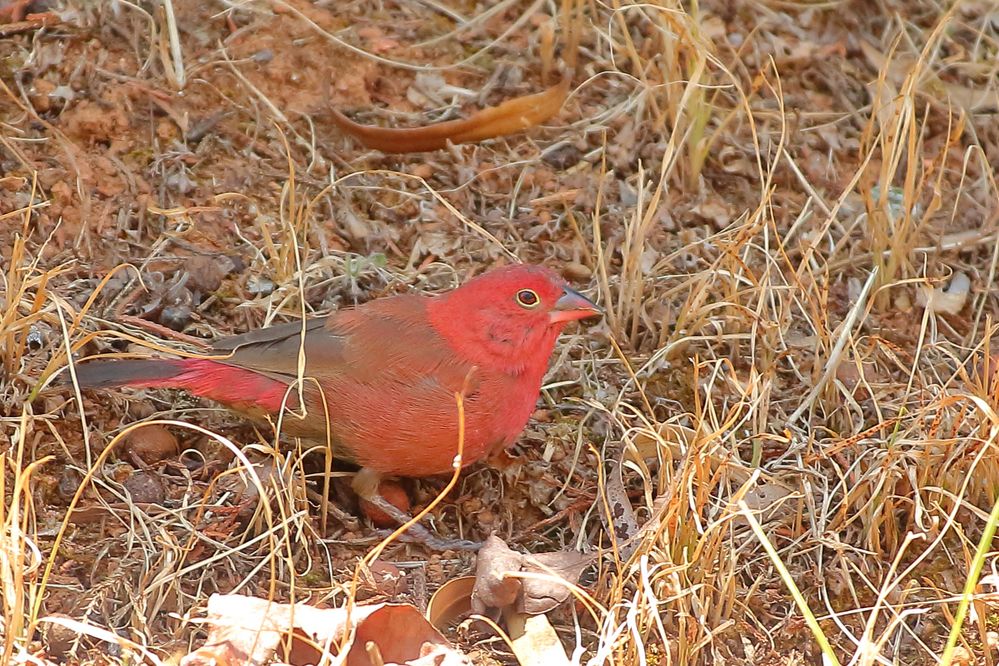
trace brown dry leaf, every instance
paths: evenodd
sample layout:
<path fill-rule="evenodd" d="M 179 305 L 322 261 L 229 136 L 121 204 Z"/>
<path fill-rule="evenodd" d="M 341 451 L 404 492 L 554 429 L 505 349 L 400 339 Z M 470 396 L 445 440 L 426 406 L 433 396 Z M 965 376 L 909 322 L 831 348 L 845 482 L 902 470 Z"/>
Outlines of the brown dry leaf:
<path fill-rule="evenodd" d="M 14 0 L 0 6 L 0 23 L 10 23 L 20 21 L 24 19 L 33 0 Z"/>
<path fill-rule="evenodd" d="M 476 572 L 476 581 L 471 597 L 471 608 L 475 613 L 484 614 L 488 608 L 504 608 L 515 603 L 521 591 L 521 580 L 511 575 L 521 571 L 525 557 L 509 548 L 504 541 L 495 535 L 490 535 L 477 555 Z"/>
<path fill-rule="evenodd" d="M 20 33 L 34 31 L 46 27 L 57 26 L 60 22 L 58 14 L 51 12 L 36 14 L 29 14 L 25 20 L 10 23 L 0 24 L 0 37 L 6 37 Z"/>
<path fill-rule="evenodd" d="M 32 0 L 14 0 L 0 5 L 0 37 L 4 37 L 41 28 L 55 25 L 60 22 L 60 16 L 55 12 L 48 11 L 37 13 L 31 12 Z"/>
<path fill-rule="evenodd" d="M 939 86 L 941 96 L 947 98 L 955 105 L 972 113 L 995 112 L 999 107 L 999 90 L 993 85 L 982 87 L 967 86 L 957 83 L 938 79 L 930 92 L 934 92 L 936 87 Z"/>
<path fill-rule="evenodd" d="M 691 427 L 666 423 L 660 425 L 657 432 L 650 430 L 639 430 L 633 441 L 633 447 L 625 450 L 626 455 L 631 455 L 633 450 L 642 459 L 657 459 L 660 454 L 660 449 L 666 449 L 672 458 L 679 458 L 685 449 L 691 446 L 697 439 L 697 432 Z"/>
<path fill-rule="evenodd" d="M 385 666 L 466 666 L 471 663 L 456 650 L 426 621 L 415 607 L 404 604 L 382 604 L 354 607 L 349 614 L 345 608 L 321 609 L 303 604 L 281 604 L 253 597 L 215 594 L 209 599 L 207 616 L 211 628 L 204 646 L 182 658 L 180 666 L 240 666 L 250 663 L 270 663 L 274 658 L 292 666 L 320 663 L 324 650 L 335 655 L 341 655 L 344 666 L 367 666 L 374 662 L 370 655 L 377 654 Z"/>
<path fill-rule="evenodd" d="M 720 197 L 713 195 L 705 198 L 690 209 L 690 213 L 696 215 L 713 224 L 716 228 L 721 229 L 728 225 L 734 217 L 733 213 Z"/>
<path fill-rule="evenodd" d="M 253 464 L 256 477 L 260 482 L 259 487 L 253 476 L 249 474 L 242 468 L 235 469 L 220 478 L 217 485 L 220 491 L 233 493 L 233 503 L 240 507 L 239 514 L 242 519 L 248 519 L 253 516 L 261 502 L 261 488 L 264 493 L 264 502 L 270 502 L 274 489 L 282 486 L 279 469 L 272 460 L 264 460 Z"/>
<path fill-rule="evenodd" d="M 362 570 L 363 581 L 373 594 L 380 595 L 384 598 L 390 599 L 397 598 L 408 591 L 408 582 L 405 574 L 400 568 L 389 562 L 377 560 Z"/>
<path fill-rule="evenodd" d="M 610 513 L 610 530 L 619 541 L 625 541 L 630 539 L 638 533 L 639 527 L 637 518 L 624 484 L 622 473 L 622 463 L 616 462 L 607 476 L 605 491 Z"/>
<path fill-rule="evenodd" d="M 788 500 L 797 494 L 795 490 L 779 479 L 761 476 L 756 483 L 748 484 L 743 487 L 745 491 L 741 498 L 752 511 L 763 519 L 772 520 L 786 519 L 793 511 L 795 505 Z M 744 516 L 740 515 L 734 519 L 740 524 L 748 524 Z M 733 500 L 733 504 L 740 498 L 736 496 Z"/>
<path fill-rule="evenodd" d="M 523 571 L 540 576 L 522 579 L 522 592 L 517 605 L 518 611 L 530 614 L 540 614 L 549 612 L 565 601 L 570 596 L 570 585 L 575 585 L 586 567 L 593 561 L 593 556 L 575 551 L 555 551 L 526 556 Z"/>
<path fill-rule="evenodd" d="M 633 441 L 634 451 L 640 457 L 647 460 L 655 460 L 660 453 L 660 449 L 664 449 L 674 459 L 681 458 L 685 450 L 698 442 L 698 433 L 690 427 L 672 424 L 660 424 L 658 434 L 651 430 L 642 430 L 638 432 Z M 712 472 L 723 466 L 728 467 L 729 471 L 738 482 L 744 482 L 750 478 L 751 471 L 735 464 L 717 455 L 708 453 L 704 457 Z M 631 448 L 626 450 L 624 455 L 629 456 L 633 455 Z"/>
<path fill-rule="evenodd" d="M 454 144 L 468 143 L 511 134 L 533 127 L 552 117 L 561 109 L 569 90 L 569 77 L 564 77 L 560 83 L 540 93 L 510 99 L 496 106 L 483 109 L 469 117 L 416 128 L 386 128 L 355 123 L 338 110 L 332 109 L 334 122 L 342 131 L 355 138 L 366 147 L 389 153 L 409 153 L 442 149 L 450 142 Z"/>
<path fill-rule="evenodd" d="M 518 613 L 541 614 L 554 609 L 568 598 L 571 586 L 576 584 L 585 567 L 593 561 L 593 556 L 573 551 L 560 551 L 523 555 L 511 549 L 499 538 L 492 534 L 486 541 L 478 556 L 475 581 L 471 594 L 470 607 L 473 612 L 483 614 L 489 609 L 504 608 L 516 608 Z M 457 601 L 449 596 L 445 605 L 447 609 L 457 608 Z M 453 594 L 459 594 L 464 588 L 456 586 Z M 517 576 L 521 572 L 532 574 L 528 577 Z"/>

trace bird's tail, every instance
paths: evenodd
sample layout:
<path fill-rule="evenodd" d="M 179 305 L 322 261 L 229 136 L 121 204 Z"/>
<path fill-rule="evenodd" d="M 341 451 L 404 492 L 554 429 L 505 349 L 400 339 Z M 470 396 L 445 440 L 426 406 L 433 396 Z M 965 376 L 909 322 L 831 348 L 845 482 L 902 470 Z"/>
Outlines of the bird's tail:
<path fill-rule="evenodd" d="M 79 364 L 76 368 L 76 377 L 81 388 L 106 388 L 124 386 L 151 387 L 160 387 L 181 386 L 183 382 L 176 384 L 171 381 L 189 370 L 188 361 L 169 359 L 101 359 Z M 68 373 L 65 381 L 70 381 Z"/>
<path fill-rule="evenodd" d="M 79 364 L 75 370 L 80 388 L 107 388 L 124 386 L 148 388 L 173 388 L 186 390 L 196 395 L 214 400 L 235 409 L 252 408 L 271 413 L 278 413 L 285 404 L 294 409 L 298 402 L 294 394 L 286 396 L 289 383 L 247 368 L 237 367 L 207 359 L 194 358 L 182 359 L 101 359 Z"/>

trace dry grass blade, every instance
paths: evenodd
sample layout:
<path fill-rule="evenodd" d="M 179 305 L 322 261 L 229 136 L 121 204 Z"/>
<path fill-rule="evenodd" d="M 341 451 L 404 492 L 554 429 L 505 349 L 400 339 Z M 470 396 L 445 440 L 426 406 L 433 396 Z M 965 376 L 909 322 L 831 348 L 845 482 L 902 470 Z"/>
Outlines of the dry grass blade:
<path fill-rule="evenodd" d="M 3 647 L 0 657 L 3 663 L 12 663 L 15 653 L 23 653 L 31 635 L 30 628 L 33 623 L 34 601 L 41 597 L 44 588 L 37 585 L 37 571 L 41 564 L 42 556 L 36 541 L 31 535 L 36 533 L 36 516 L 32 496 L 34 473 L 51 460 L 51 456 L 29 463 L 25 461 L 28 415 L 25 411 L 21 416 L 18 436 L 13 443 L 14 482 L 8 495 L 6 483 L 6 474 L 0 475 L 0 586 L 3 605 Z"/>
<path fill-rule="evenodd" d="M 983 568 L 999 524 L 999 499 L 997 499 L 989 515 L 973 559 L 970 566 L 968 575 L 946 645 L 940 660 L 940 666 L 950 666 L 953 662 L 964 621 L 974 597 Z"/>
<path fill-rule="evenodd" d="M 836 666 L 840 663 L 808 604 L 778 553 L 764 533 L 758 521 L 744 501 L 740 501 L 739 506 L 741 513 L 747 520 L 787 586 L 821 649 L 824 663 Z"/>

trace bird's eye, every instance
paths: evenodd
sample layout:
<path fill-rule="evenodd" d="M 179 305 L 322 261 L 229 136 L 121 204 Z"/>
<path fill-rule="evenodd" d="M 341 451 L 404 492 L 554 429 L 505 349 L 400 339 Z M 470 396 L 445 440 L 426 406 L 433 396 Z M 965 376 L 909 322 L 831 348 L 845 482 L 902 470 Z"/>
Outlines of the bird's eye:
<path fill-rule="evenodd" d="M 517 292 L 516 296 L 516 300 L 518 304 L 526 308 L 534 308 L 540 303 L 540 299 L 536 292 L 530 289 L 524 289 Z"/>

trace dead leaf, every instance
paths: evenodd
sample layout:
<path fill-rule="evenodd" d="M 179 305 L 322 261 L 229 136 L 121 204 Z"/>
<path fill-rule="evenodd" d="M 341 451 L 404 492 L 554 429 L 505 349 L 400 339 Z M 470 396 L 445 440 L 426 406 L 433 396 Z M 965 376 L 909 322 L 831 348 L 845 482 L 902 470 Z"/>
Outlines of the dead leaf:
<path fill-rule="evenodd" d="M 637 518 L 623 482 L 622 471 L 623 466 L 620 462 L 616 462 L 607 476 L 605 491 L 610 513 L 608 517 L 613 535 L 620 541 L 626 541 L 638 533 L 639 527 Z"/>
<path fill-rule="evenodd" d="M 241 519 L 248 520 L 255 514 L 261 503 L 261 489 L 264 493 L 263 502 L 269 502 L 274 488 L 280 487 L 283 483 L 280 477 L 280 470 L 271 459 L 253 463 L 255 478 L 240 467 L 219 478 L 217 485 L 220 491 L 233 493 L 233 503 L 239 507 L 239 514 Z M 260 486 L 255 482 L 259 478 Z"/>
<path fill-rule="evenodd" d="M 937 92 L 943 98 L 948 99 L 951 103 L 972 113 L 995 112 L 999 107 L 999 90 L 995 86 L 987 85 L 982 87 L 968 86 L 953 82 L 937 79 L 934 86 L 928 87 L 930 92 Z"/>
<path fill-rule="evenodd" d="M 33 0 L 14 0 L 0 6 L 0 23 L 10 23 L 23 20 Z"/>
<path fill-rule="evenodd" d="M 658 433 L 653 430 L 640 430 L 633 439 L 634 451 L 641 459 L 654 460 L 660 455 L 668 456 L 673 459 L 680 459 L 688 449 L 698 443 L 698 432 L 691 427 L 667 423 L 659 426 Z M 729 473 L 739 482 L 744 482 L 750 478 L 751 471 L 715 454 L 705 453 L 704 458 L 712 472 L 723 466 L 728 468 Z M 790 341 L 789 345 L 811 346 L 810 342 L 800 340 Z M 633 456 L 632 448 L 625 450 L 625 456 Z"/>
<path fill-rule="evenodd" d="M 525 556 L 523 571 L 537 576 L 522 578 L 522 592 L 517 605 L 519 611 L 531 614 L 540 614 L 549 612 L 564 602 L 570 595 L 570 585 L 577 584 L 583 571 L 593 560 L 593 556 L 575 551 L 554 551 Z"/>
<path fill-rule="evenodd" d="M 515 603 L 521 590 L 521 580 L 511 575 L 520 571 L 523 565 L 524 556 L 512 550 L 497 536 L 491 535 L 485 541 L 477 557 L 475 583 L 471 598 L 471 608 L 476 613 L 484 615 L 489 608 L 504 608 Z"/>
<path fill-rule="evenodd" d="M 404 572 L 392 563 L 378 560 L 363 568 L 361 572 L 364 578 L 363 582 L 373 593 L 389 599 L 396 598 L 407 591 L 408 583 Z"/>
<path fill-rule="evenodd" d="M 586 566 L 594 560 L 592 555 L 571 551 L 558 551 L 523 555 L 512 550 L 499 537 L 492 535 L 486 541 L 478 556 L 475 581 L 471 594 L 470 605 L 472 612 L 483 614 L 492 609 L 516 608 L 518 612 L 533 614 L 546 613 L 564 602 L 570 596 L 570 586 L 575 585 Z M 449 600 L 449 607 L 457 607 L 457 601 Z M 462 588 L 456 587 L 454 594 L 458 593 Z M 520 576 L 522 572 L 530 575 Z"/>
<path fill-rule="evenodd" d="M 449 142 L 454 144 L 469 143 L 511 134 L 533 127 L 552 117 L 561 109 L 569 90 L 569 78 L 565 76 L 560 83 L 540 93 L 510 99 L 496 106 L 483 109 L 469 117 L 416 128 L 386 128 L 355 123 L 338 110 L 332 109 L 334 123 L 344 132 L 358 140 L 365 147 L 379 150 L 386 153 L 401 153 L 420 152 L 443 149 Z"/>
<path fill-rule="evenodd" d="M 50 27 L 61 22 L 59 15 L 55 12 L 47 11 L 36 13 L 31 11 L 34 0 L 16 0 L 0 5 L 0 36 L 4 37 L 19 33 L 38 29 L 44 27 Z"/>
<path fill-rule="evenodd" d="M 32 31 L 47 27 L 58 25 L 60 21 L 59 15 L 54 12 L 45 12 L 37 14 L 30 14 L 22 21 L 0 24 L 0 37 L 6 37 L 20 33 Z"/>
<path fill-rule="evenodd" d="M 469 666 L 470 662 L 450 645 L 422 616 L 415 607 L 405 604 L 382 604 L 354 607 L 349 611 L 345 608 L 321 609 L 303 604 L 288 605 L 248 596 L 214 594 L 209 600 L 207 613 L 210 630 L 204 646 L 181 659 L 181 666 L 239 666 L 252 663 L 269 663 L 276 659 L 293 666 L 319 663 L 323 656 L 343 656 L 336 662 L 351 666 L 368 666 L 372 663 L 371 654 L 378 654 L 385 665 L 416 666 Z"/>
<path fill-rule="evenodd" d="M 956 272 L 946 286 L 937 288 L 923 287 L 916 293 L 916 301 L 919 306 L 929 310 L 934 313 L 956 315 L 964 308 L 969 296 L 971 284 L 970 278 L 963 272 Z"/>
<path fill-rule="evenodd" d="M 705 198 L 690 209 L 690 213 L 698 216 L 704 220 L 711 223 L 715 228 L 720 229 L 728 225 L 734 217 L 733 213 L 725 203 L 723 198 L 714 195 Z"/>
<path fill-rule="evenodd" d="M 745 486 L 745 493 L 741 498 L 752 511 L 759 515 L 763 515 L 769 520 L 783 519 L 793 512 L 794 505 L 786 500 L 795 496 L 795 490 L 779 480 L 761 475 L 757 482 L 750 485 Z M 745 522 L 744 516 L 735 516 L 737 522 Z"/>

